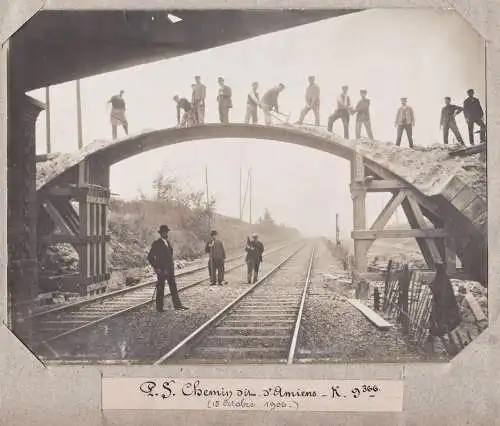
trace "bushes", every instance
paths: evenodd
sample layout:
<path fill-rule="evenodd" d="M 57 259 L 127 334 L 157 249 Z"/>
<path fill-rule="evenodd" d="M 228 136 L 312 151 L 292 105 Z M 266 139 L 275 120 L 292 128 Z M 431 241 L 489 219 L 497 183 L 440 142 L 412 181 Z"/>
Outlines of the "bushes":
<path fill-rule="evenodd" d="M 108 248 L 109 266 L 111 270 L 122 270 L 147 267 L 147 254 L 152 243 L 158 236 L 158 229 L 161 224 L 166 224 L 171 228 L 170 237 L 174 246 L 175 259 L 191 260 L 204 254 L 205 243 L 209 238 L 211 229 L 217 229 L 220 237 L 223 241 L 228 252 L 244 248 L 247 236 L 254 232 L 261 234 L 262 242 L 295 238 L 299 235 L 298 231 L 281 225 L 276 225 L 267 211 L 257 225 L 251 225 L 236 219 L 215 214 L 215 200 L 211 199 L 207 206 L 203 192 L 182 189 L 175 178 L 165 177 L 164 173 L 160 173 L 153 183 L 153 196 L 142 195 L 137 199 L 128 201 L 116 198 L 110 200 L 108 225 L 111 238 Z M 53 274 L 63 274 L 78 271 L 78 258 L 76 252 L 69 247 L 51 246 L 43 260 L 41 258 L 42 268 Z"/>

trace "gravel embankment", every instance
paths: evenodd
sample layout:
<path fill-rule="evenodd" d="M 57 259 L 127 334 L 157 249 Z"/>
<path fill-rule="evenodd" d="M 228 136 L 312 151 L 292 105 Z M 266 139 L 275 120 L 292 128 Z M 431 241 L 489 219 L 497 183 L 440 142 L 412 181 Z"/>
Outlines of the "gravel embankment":
<path fill-rule="evenodd" d="M 161 313 L 155 311 L 153 305 L 122 316 L 108 320 L 89 330 L 83 330 L 63 340 L 54 342 L 53 347 L 59 355 L 67 359 L 104 360 L 127 360 L 140 363 L 151 363 L 167 352 L 201 325 L 222 308 L 248 288 L 246 281 L 246 266 L 230 272 L 226 275 L 228 285 L 211 287 L 208 283 L 188 289 L 180 294 L 182 302 L 191 309 L 184 311 L 174 311 L 169 297 L 165 299 L 165 311 Z M 262 264 L 262 276 L 273 268 L 287 256 L 291 253 L 293 249 L 289 248 L 278 253 L 269 254 Z"/>
<path fill-rule="evenodd" d="M 370 322 L 355 308 L 342 299 L 353 297 L 354 292 L 347 274 L 342 269 L 340 262 L 332 258 L 325 246 L 320 248 L 315 265 L 310 289 L 305 307 L 299 340 L 299 351 L 296 358 L 302 362 L 401 362 L 422 361 L 428 359 L 428 355 L 407 343 L 403 335 L 396 329 L 381 331 Z"/>

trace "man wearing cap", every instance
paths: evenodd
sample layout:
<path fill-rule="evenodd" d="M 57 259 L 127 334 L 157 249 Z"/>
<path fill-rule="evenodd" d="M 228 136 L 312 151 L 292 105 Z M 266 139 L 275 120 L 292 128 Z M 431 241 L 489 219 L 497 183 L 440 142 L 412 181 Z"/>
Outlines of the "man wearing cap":
<path fill-rule="evenodd" d="M 175 310 L 184 310 L 189 309 L 183 306 L 180 300 L 175 280 L 175 274 L 173 258 L 173 248 L 171 243 L 168 238 L 169 229 L 167 225 L 162 225 L 159 229 L 160 238 L 153 242 L 148 255 L 148 260 L 157 275 L 156 300 L 156 308 L 158 312 L 162 312 L 164 303 L 164 294 L 165 280 L 167 280 L 169 285 L 170 293 Z"/>
<path fill-rule="evenodd" d="M 252 88 L 247 97 L 247 101 L 245 119 L 245 124 L 249 124 L 252 118 L 252 124 L 257 124 L 258 120 L 258 108 L 260 105 L 260 100 L 258 92 L 258 82 L 252 83 Z"/>
<path fill-rule="evenodd" d="M 299 119 L 296 124 L 301 125 L 306 115 L 312 110 L 314 114 L 315 118 L 315 125 L 318 126 L 320 125 L 320 118 L 319 114 L 320 102 L 320 90 L 319 86 L 315 82 L 315 76 L 309 76 L 308 80 L 309 84 L 306 90 L 305 95 L 306 105 L 301 111 Z"/>
<path fill-rule="evenodd" d="M 204 124 L 205 110 L 206 86 L 201 83 L 201 76 L 195 76 L 195 84 L 192 85 L 193 90 L 192 97 L 192 103 L 194 111 L 194 118 L 196 124 Z"/>
<path fill-rule="evenodd" d="M 440 121 L 440 126 L 443 131 L 443 140 L 445 145 L 449 144 L 448 143 L 449 130 L 451 130 L 455 136 L 459 144 L 465 145 L 457 125 L 455 117 L 463 111 L 462 107 L 452 104 L 451 103 L 451 97 L 444 97 L 445 105 L 442 109 Z"/>
<path fill-rule="evenodd" d="M 344 138 L 347 139 L 349 138 L 349 124 L 351 104 L 350 98 L 347 93 L 348 93 L 348 86 L 342 86 L 342 92 L 337 99 L 337 108 L 333 114 L 329 116 L 328 125 L 328 131 L 332 133 L 334 123 L 339 119 L 341 119 L 343 125 L 344 131 Z"/>
<path fill-rule="evenodd" d="M 475 93 L 473 89 L 469 89 L 467 92 L 468 97 L 464 100 L 463 105 L 463 112 L 468 125 L 469 137 L 470 144 L 474 146 L 474 125 L 477 124 L 480 128 L 480 139 L 481 143 L 486 142 L 486 126 L 484 122 L 484 112 L 481 106 L 479 99 L 475 98 L 473 93 Z"/>
<path fill-rule="evenodd" d="M 370 112 L 370 100 L 366 96 L 368 91 L 364 90 L 360 90 L 360 94 L 361 98 L 352 112 L 354 114 L 356 114 L 356 118 L 355 129 L 356 139 L 361 139 L 361 129 L 364 125 L 368 138 L 372 140 L 374 139 L 371 127 Z"/>
<path fill-rule="evenodd" d="M 223 243 L 217 237 L 218 233 L 214 229 L 211 233 L 211 238 L 206 245 L 205 250 L 209 255 L 209 260 L 208 265 L 211 285 L 222 285 L 227 282 L 224 281 L 224 264 L 226 255 Z"/>
<path fill-rule="evenodd" d="M 262 261 L 262 255 L 264 251 L 264 247 L 262 243 L 258 240 L 258 236 L 255 232 L 252 235 L 252 240 L 247 239 L 246 252 L 246 261 L 247 265 L 248 277 L 247 275 L 249 285 L 252 281 L 252 274 L 253 276 L 253 283 L 256 283 L 258 280 L 258 276 L 260 264 Z"/>
<path fill-rule="evenodd" d="M 112 96 L 108 103 L 111 103 L 110 121 L 112 126 L 112 136 L 114 141 L 117 137 L 117 127 L 121 125 L 128 136 L 128 122 L 125 115 L 126 107 L 125 102 L 123 98 L 124 91 L 122 89 L 119 94 Z"/>
<path fill-rule="evenodd" d="M 232 100 L 232 91 L 230 87 L 225 85 L 224 78 L 220 77 L 218 78 L 219 90 L 217 100 L 219 107 L 219 116 L 220 122 L 225 124 L 229 123 L 229 110 L 233 107 Z"/>
<path fill-rule="evenodd" d="M 272 118 L 270 113 L 274 110 L 277 113 L 279 113 L 278 97 L 285 87 L 281 82 L 279 85 L 268 90 L 264 95 L 261 100 L 261 106 L 263 110 L 265 118 L 265 124 L 269 126 L 272 125 Z"/>
<path fill-rule="evenodd" d="M 402 135 L 404 130 L 406 132 L 410 148 L 413 148 L 413 144 L 412 131 L 415 124 L 415 118 L 413 110 L 407 103 L 407 98 L 403 97 L 401 100 L 401 107 L 398 109 L 395 122 L 395 126 L 397 130 L 396 146 L 401 146 Z"/>

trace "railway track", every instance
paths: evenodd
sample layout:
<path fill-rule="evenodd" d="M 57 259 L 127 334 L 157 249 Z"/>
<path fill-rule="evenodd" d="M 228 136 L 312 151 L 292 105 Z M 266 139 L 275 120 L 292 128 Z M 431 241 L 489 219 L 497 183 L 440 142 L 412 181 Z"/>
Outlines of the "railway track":
<path fill-rule="evenodd" d="M 198 363 L 235 361 L 242 362 L 281 362 L 290 364 L 294 362 L 302 316 L 316 254 L 316 245 L 301 245 L 255 284 L 232 301 L 167 353 L 155 362 L 156 365 L 172 362 L 194 362 Z M 304 272 L 304 258 L 307 254 L 307 267 Z M 290 279 L 286 277 L 291 275 L 299 275 Z"/>
<path fill-rule="evenodd" d="M 33 335 L 36 340 L 32 342 L 31 347 L 48 349 L 52 356 L 59 356 L 49 344 L 82 330 L 87 329 L 112 318 L 146 306 L 153 303 L 153 297 L 156 280 L 144 282 L 134 286 L 108 293 L 86 300 L 63 306 L 35 314 L 30 317 L 33 325 Z M 184 271 L 176 275 L 179 293 L 209 281 L 206 273 L 207 265 Z M 226 261 L 226 272 L 236 269 L 244 265 L 244 255 L 238 255 Z M 265 257 L 282 250 L 291 244 L 285 243 L 272 248 L 265 253 Z M 165 297 L 171 295 L 167 290 Z"/>

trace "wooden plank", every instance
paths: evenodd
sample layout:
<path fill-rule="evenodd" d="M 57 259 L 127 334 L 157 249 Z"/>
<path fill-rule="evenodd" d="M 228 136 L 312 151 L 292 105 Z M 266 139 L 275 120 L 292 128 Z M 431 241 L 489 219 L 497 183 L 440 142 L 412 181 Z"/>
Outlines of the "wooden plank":
<path fill-rule="evenodd" d="M 410 185 L 400 181 L 396 180 L 368 180 L 368 178 L 364 178 L 367 180 L 363 183 L 359 182 L 351 182 L 351 190 L 364 190 L 368 192 L 379 192 L 398 191 L 404 189 L 411 189 Z"/>
<path fill-rule="evenodd" d="M 414 229 L 419 227 L 418 222 L 416 218 L 413 210 L 410 205 L 408 197 L 403 201 L 402 206 L 407 218 L 410 225 Z M 416 240 L 421 252 L 428 267 L 432 268 L 434 262 L 431 253 L 427 244 L 425 244 L 424 240 L 418 237 Z"/>
<path fill-rule="evenodd" d="M 463 214 L 472 220 L 473 220 L 481 215 L 487 211 L 487 204 L 484 200 L 479 197 L 475 196 L 477 197 L 466 207 L 462 210 L 462 214 Z"/>
<path fill-rule="evenodd" d="M 448 183 L 441 193 L 441 195 L 445 197 L 447 200 L 451 201 L 465 186 L 464 182 L 455 176 L 448 182 Z"/>
<path fill-rule="evenodd" d="M 469 206 L 477 197 L 476 193 L 472 189 L 468 187 L 464 187 L 451 201 L 451 202 L 456 209 L 462 212 L 465 208 Z"/>
<path fill-rule="evenodd" d="M 389 191 L 406 189 L 410 189 L 410 186 L 406 183 L 395 180 L 372 180 L 365 183 L 366 190 L 369 192 L 384 192 Z"/>
<path fill-rule="evenodd" d="M 420 229 L 425 229 L 427 225 L 424 217 L 419 205 L 409 193 L 407 198 L 411 209 L 413 212 L 416 221 Z M 426 244 L 432 257 L 434 263 L 439 264 L 443 263 L 442 259 L 435 241 L 427 240 L 422 243 Z"/>
<path fill-rule="evenodd" d="M 471 293 L 467 293 L 465 296 L 465 300 L 466 300 L 477 322 L 482 321 L 488 320 L 479 304 L 475 298 Z"/>
<path fill-rule="evenodd" d="M 386 330 L 391 328 L 394 326 L 379 315 L 374 311 L 362 303 L 355 299 L 347 299 L 347 302 L 357 309 L 371 322 L 378 328 L 382 330 Z"/>
<path fill-rule="evenodd" d="M 373 231 L 375 230 L 355 231 L 351 232 L 351 237 L 354 239 L 364 240 L 368 240 L 386 238 L 443 238 L 447 235 L 444 229 L 429 229 L 417 229 L 385 230 L 381 230 Z"/>
<path fill-rule="evenodd" d="M 60 213 L 50 200 L 43 203 L 43 206 L 59 230 L 63 232 L 64 235 L 70 236 L 74 235 L 74 234 L 70 226 L 66 222 Z"/>
<path fill-rule="evenodd" d="M 401 204 L 407 195 L 401 190 L 398 194 L 394 195 L 391 199 L 382 210 L 381 212 L 370 228 L 372 230 L 382 230 L 388 222 L 396 210 Z"/>

